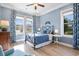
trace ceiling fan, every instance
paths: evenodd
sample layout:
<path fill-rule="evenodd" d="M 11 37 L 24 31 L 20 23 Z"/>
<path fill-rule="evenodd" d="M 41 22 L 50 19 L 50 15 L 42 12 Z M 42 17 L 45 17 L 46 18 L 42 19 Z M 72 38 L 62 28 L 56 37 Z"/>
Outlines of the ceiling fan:
<path fill-rule="evenodd" d="M 36 11 L 38 6 L 43 7 L 45 7 L 45 5 L 37 3 L 32 3 L 34 4 L 29 4 L 25 6 L 34 6 L 34 8 Z"/>

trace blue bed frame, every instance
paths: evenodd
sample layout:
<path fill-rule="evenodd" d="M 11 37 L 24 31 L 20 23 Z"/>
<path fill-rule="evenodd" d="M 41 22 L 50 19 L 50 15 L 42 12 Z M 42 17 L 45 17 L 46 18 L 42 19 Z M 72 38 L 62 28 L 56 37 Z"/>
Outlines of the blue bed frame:
<path fill-rule="evenodd" d="M 47 34 L 28 34 L 26 37 L 25 43 L 27 41 L 28 41 L 34 45 L 34 50 L 35 48 L 35 46 L 42 43 L 49 41 L 49 35 Z"/>

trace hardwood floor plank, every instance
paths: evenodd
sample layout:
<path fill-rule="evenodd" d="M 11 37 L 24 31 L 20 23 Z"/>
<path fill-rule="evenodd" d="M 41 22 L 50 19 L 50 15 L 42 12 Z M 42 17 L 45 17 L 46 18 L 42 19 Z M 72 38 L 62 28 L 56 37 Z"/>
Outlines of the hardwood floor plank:
<path fill-rule="evenodd" d="M 58 44 L 50 44 L 41 48 L 35 49 L 37 50 L 32 49 L 31 51 L 33 51 L 33 55 L 34 54 L 38 56 L 78 56 L 79 54 L 79 50 L 76 50 L 72 48 L 68 47 Z"/>
<path fill-rule="evenodd" d="M 24 48 L 26 52 L 28 51 L 32 52 L 33 55 L 38 56 L 79 56 L 79 50 L 73 49 L 73 48 L 62 45 L 56 43 L 52 43 L 48 45 L 34 50 L 34 48 L 30 47 L 28 44 L 20 43 L 24 45 Z M 18 45 L 20 44 L 16 44 L 14 45 Z"/>

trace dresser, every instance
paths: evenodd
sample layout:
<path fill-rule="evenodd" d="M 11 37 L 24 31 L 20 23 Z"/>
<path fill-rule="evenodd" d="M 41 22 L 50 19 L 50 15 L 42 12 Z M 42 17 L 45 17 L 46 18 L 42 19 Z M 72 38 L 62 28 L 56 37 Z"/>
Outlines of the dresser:
<path fill-rule="evenodd" d="M 0 32 L 0 44 L 1 46 L 2 44 L 3 50 L 7 50 L 7 49 L 11 48 L 11 44 L 10 37 L 10 32 Z"/>

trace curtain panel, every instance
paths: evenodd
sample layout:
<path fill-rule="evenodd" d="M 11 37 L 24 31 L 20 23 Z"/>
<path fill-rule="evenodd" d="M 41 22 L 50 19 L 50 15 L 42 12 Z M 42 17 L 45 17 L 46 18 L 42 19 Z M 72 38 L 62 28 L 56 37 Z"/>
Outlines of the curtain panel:
<path fill-rule="evenodd" d="M 11 41 L 14 42 L 16 41 L 16 37 L 15 26 L 15 21 L 16 15 L 16 11 L 12 10 L 11 9 L 11 13 L 10 26 L 10 31 L 11 37 Z"/>
<path fill-rule="evenodd" d="M 73 40 L 74 40 L 73 44 L 74 48 L 79 48 L 79 3 L 74 3 L 73 6 L 73 16 L 74 20 L 73 29 Z"/>

